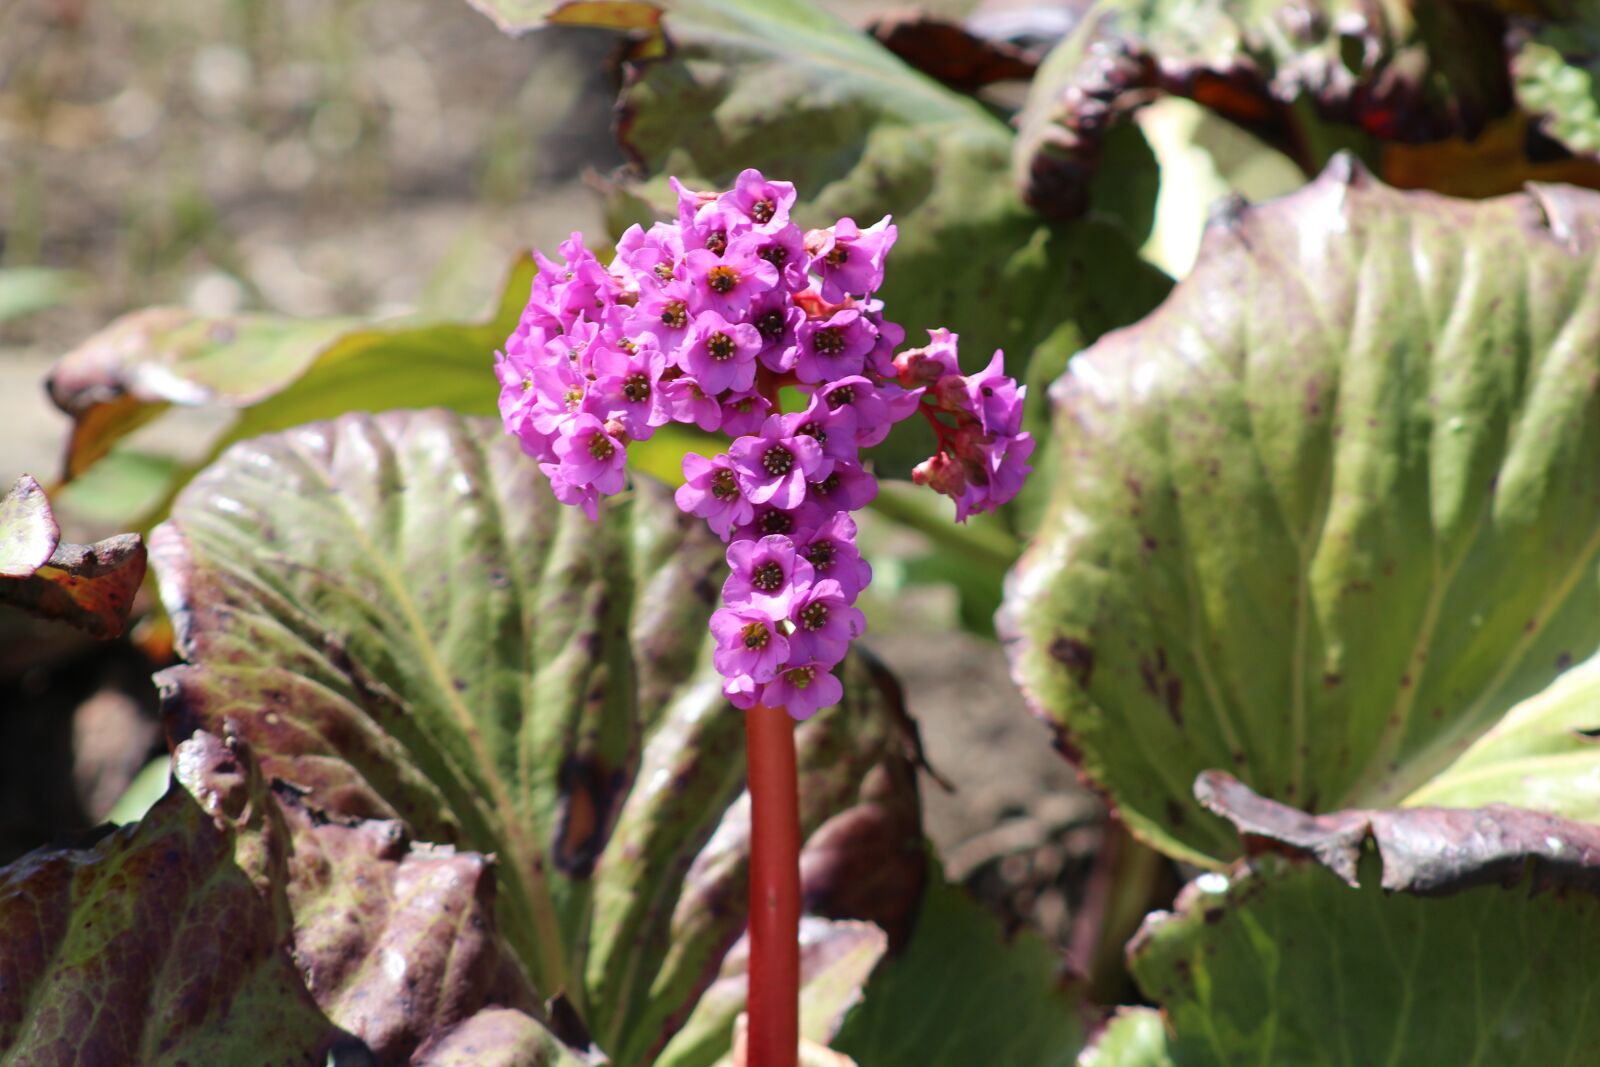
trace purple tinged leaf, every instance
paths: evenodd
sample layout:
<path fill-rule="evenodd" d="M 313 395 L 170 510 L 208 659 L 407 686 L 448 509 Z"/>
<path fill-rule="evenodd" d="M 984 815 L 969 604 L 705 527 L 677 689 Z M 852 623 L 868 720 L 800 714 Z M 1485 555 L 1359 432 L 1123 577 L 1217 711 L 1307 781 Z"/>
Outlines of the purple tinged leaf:
<path fill-rule="evenodd" d="M 108 638 L 121 634 L 146 570 L 146 552 L 141 538 L 134 534 L 119 535 L 91 545 L 64 544 L 43 490 L 33 478 L 24 475 L 0 503 L 0 603 L 17 607 L 39 617 L 67 622 L 95 637 Z"/>

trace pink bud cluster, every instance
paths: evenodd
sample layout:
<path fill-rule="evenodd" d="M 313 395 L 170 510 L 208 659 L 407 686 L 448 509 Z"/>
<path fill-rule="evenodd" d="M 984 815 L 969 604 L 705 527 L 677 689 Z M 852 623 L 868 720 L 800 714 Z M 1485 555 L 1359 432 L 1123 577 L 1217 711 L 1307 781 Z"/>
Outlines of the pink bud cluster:
<path fill-rule="evenodd" d="M 888 217 L 863 230 L 847 217 L 827 228 L 804 231 L 790 220 L 795 188 L 747 169 L 726 193 L 693 192 L 678 185 L 678 219 L 624 232 L 607 267 L 574 235 L 563 245 L 560 265 L 537 256 L 539 273 L 520 323 L 496 361 L 503 421 L 547 475 L 557 498 L 596 517 L 599 499 L 622 490 L 627 447 L 673 421 L 732 437 L 726 454 L 685 456 L 677 503 L 729 543 L 723 605 L 710 620 L 725 694 L 738 707 L 782 706 L 799 719 L 839 700 L 843 689 L 832 671 L 865 624 L 854 602 L 872 575 L 856 546 L 851 514 L 874 499 L 878 487 L 860 452 L 883 441 L 892 425 L 920 409 L 939 437 L 939 454 L 916 468 L 916 480 L 956 499 L 959 518 L 998 506 L 1016 495 L 1033 442 L 1020 428 L 1022 390 L 1004 374 L 1000 352 L 982 373 L 963 377 L 956 361 L 956 336 L 937 329 L 929 346 L 894 355 L 905 335 L 874 298 L 897 232 Z M 786 414 L 778 405 L 783 388 L 797 389 L 802 402 Z"/>

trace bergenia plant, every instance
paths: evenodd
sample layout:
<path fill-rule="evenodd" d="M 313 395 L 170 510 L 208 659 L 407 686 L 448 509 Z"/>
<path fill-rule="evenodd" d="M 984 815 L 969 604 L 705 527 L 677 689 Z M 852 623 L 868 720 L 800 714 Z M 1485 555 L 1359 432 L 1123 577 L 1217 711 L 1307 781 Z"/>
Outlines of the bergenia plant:
<path fill-rule="evenodd" d="M 906 336 L 876 298 L 898 230 L 887 217 L 865 228 L 845 217 L 826 229 L 803 230 L 790 219 L 795 187 L 750 169 L 726 192 L 694 192 L 677 183 L 677 219 L 625 231 L 606 266 L 574 235 L 561 247 L 564 263 L 538 258 L 539 272 L 521 321 L 496 360 L 502 421 L 546 474 L 557 498 L 596 517 L 602 498 L 624 489 L 626 450 L 672 421 L 724 433 L 732 442 L 722 455 L 686 455 L 676 502 L 729 543 L 722 607 L 711 617 L 715 664 L 730 704 L 746 711 L 752 817 L 750 1063 L 792 1065 L 796 1054 L 798 855 L 793 723 L 839 701 L 843 688 L 833 672 L 866 625 L 854 602 L 871 578 L 850 515 L 874 499 L 878 485 L 861 451 L 883 441 L 893 424 L 920 412 L 934 428 L 939 450 L 914 470 L 914 480 L 955 499 L 958 520 L 1000 506 L 1018 493 L 1035 443 L 1020 427 L 1024 389 L 1005 375 L 1000 351 L 981 373 L 962 375 L 954 333 L 934 328 L 927 346 L 896 352 Z"/>

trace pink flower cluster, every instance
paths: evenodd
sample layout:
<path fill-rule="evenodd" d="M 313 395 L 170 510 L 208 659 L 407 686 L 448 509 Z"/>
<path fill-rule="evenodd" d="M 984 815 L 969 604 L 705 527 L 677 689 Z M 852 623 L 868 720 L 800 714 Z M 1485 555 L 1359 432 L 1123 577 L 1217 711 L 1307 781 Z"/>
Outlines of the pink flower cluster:
<path fill-rule="evenodd" d="M 522 320 L 496 361 L 503 423 L 547 474 L 557 498 L 596 517 L 600 498 L 622 490 L 627 447 L 672 421 L 733 438 L 726 454 L 685 456 L 677 503 L 730 543 L 723 607 L 713 615 L 714 659 L 730 702 L 745 709 L 761 702 L 804 718 L 840 699 L 842 688 L 833 671 L 865 624 L 853 603 L 872 575 L 856 546 L 852 512 L 872 501 L 878 487 L 860 452 L 883 441 L 893 424 L 920 410 L 939 436 L 940 453 L 917 468 L 915 479 L 955 498 L 959 517 L 997 507 L 1018 492 L 1034 442 L 1020 427 L 1023 390 L 1004 374 L 1001 353 L 979 375 L 960 374 L 955 336 L 938 329 L 927 347 L 894 354 L 905 335 L 874 298 L 897 232 L 888 217 L 863 230 L 847 217 L 828 228 L 803 231 L 789 219 L 795 188 L 746 169 L 727 193 L 678 192 L 678 219 L 624 232 L 608 268 L 586 249 L 577 233 L 561 246 L 564 264 L 537 257 L 539 272 Z M 797 388 L 803 402 L 786 414 L 778 405 L 782 388 Z"/>

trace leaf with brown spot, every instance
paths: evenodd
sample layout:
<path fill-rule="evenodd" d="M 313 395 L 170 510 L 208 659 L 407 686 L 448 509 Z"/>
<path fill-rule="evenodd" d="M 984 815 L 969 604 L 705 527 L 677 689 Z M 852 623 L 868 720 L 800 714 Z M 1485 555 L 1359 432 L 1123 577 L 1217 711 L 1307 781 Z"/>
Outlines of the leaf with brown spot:
<path fill-rule="evenodd" d="M 1596 753 L 1567 729 L 1584 726 L 1590 683 L 1556 698 L 1552 685 L 1600 650 L 1600 289 L 1596 284 L 1600 194 L 1556 185 L 1486 202 L 1393 191 L 1343 156 L 1312 184 L 1287 198 L 1222 214 L 1209 228 L 1195 269 L 1154 314 L 1083 352 L 1055 385 L 1057 466 L 1042 530 L 1012 573 L 1002 621 L 1016 677 L 1036 712 L 1055 724 L 1134 833 L 1172 856 L 1212 864 L 1238 854 L 1232 829 L 1195 804 L 1190 787 L 1199 771 L 1224 767 L 1261 794 L 1313 810 L 1427 802 L 1510 803 L 1600 820 Z"/>
<path fill-rule="evenodd" d="M 92 545 L 64 544 L 44 492 L 33 478 L 24 475 L 0 503 L 0 604 L 13 606 L 43 618 L 64 621 L 98 638 L 116 637 L 123 631 L 146 569 L 146 551 L 141 537 L 135 534 L 118 535 Z"/>

